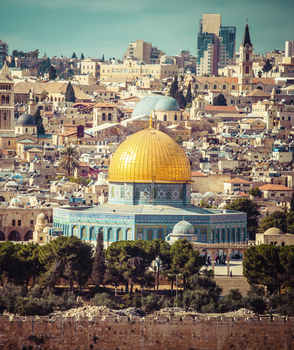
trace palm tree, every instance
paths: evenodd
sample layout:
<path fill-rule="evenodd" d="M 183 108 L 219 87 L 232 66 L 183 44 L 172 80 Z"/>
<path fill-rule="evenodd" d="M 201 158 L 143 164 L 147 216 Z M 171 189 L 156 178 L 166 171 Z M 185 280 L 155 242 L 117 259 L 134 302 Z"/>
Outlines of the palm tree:
<path fill-rule="evenodd" d="M 60 159 L 58 165 L 61 168 L 67 171 L 67 176 L 71 176 L 72 171 L 77 168 L 79 168 L 79 160 L 78 162 L 79 154 L 77 148 L 69 146 L 61 150 L 60 155 Z"/>

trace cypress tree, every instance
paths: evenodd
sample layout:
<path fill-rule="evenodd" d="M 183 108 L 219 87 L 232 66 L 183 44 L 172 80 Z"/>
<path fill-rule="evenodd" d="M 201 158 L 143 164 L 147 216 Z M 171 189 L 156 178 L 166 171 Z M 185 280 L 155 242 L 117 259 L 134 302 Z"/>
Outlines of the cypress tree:
<path fill-rule="evenodd" d="M 227 106 L 227 102 L 225 96 L 222 94 L 220 94 L 214 98 L 213 101 L 213 105 L 216 106 Z"/>
<path fill-rule="evenodd" d="M 192 103 L 192 97 L 191 88 L 191 84 L 190 82 L 187 90 L 187 93 L 185 97 L 186 102 L 186 106 L 188 103 Z"/>
<path fill-rule="evenodd" d="M 170 92 L 169 92 L 171 97 L 175 98 L 176 94 L 178 90 L 178 79 L 177 75 L 175 76 L 170 88 Z"/>
<path fill-rule="evenodd" d="M 180 108 L 184 109 L 186 105 L 186 101 L 182 90 L 178 90 L 176 93 L 175 97 L 174 97 L 177 101 L 180 107 Z"/>
<path fill-rule="evenodd" d="M 105 258 L 103 248 L 103 233 L 99 232 L 97 239 L 97 242 L 95 256 L 92 271 L 91 281 L 97 286 L 101 285 L 102 283 L 104 286 L 104 280 L 106 268 L 105 262 Z"/>
<path fill-rule="evenodd" d="M 71 84 L 71 82 L 69 82 L 67 86 L 66 92 L 65 95 L 65 101 L 68 102 L 75 102 L 75 95 L 74 90 Z"/>
<path fill-rule="evenodd" d="M 51 64 L 49 71 L 49 79 L 51 80 L 55 80 L 57 77 L 56 68 L 52 65 Z"/>
<path fill-rule="evenodd" d="M 45 134 L 45 131 L 43 123 L 43 119 L 40 113 L 40 111 L 38 108 L 34 115 L 34 117 L 37 127 L 37 134 Z"/>
<path fill-rule="evenodd" d="M 102 56 L 102 62 L 105 62 L 104 53 Z"/>
<path fill-rule="evenodd" d="M 81 60 L 84 60 L 84 55 L 85 54 L 81 53 Z"/>

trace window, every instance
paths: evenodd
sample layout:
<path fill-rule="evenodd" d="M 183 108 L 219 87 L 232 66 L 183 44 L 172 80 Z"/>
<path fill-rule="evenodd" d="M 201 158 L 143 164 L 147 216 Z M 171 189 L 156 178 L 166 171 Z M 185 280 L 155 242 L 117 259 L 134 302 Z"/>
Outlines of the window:
<path fill-rule="evenodd" d="M 152 230 L 150 228 L 147 232 L 147 240 L 152 240 L 153 238 Z"/>
<path fill-rule="evenodd" d="M 227 89 L 226 88 L 226 85 L 223 85 L 223 90 Z"/>
<path fill-rule="evenodd" d="M 177 118 L 177 115 L 174 115 L 174 119 L 176 122 Z"/>
<path fill-rule="evenodd" d="M 33 226 L 34 224 L 34 220 L 30 220 L 30 226 Z"/>
<path fill-rule="evenodd" d="M 245 73 L 248 74 L 249 72 L 249 66 L 246 66 L 245 69 Z"/>
<path fill-rule="evenodd" d="M 117 230 L 118 240 L 122 240 L 123 238 L 123 234 L 122 229 L 119 229 Z"/>
<path fill-rule="evenodd" d="M 12 220 L 12 226 L 15 226 L 15 220 Z"/>
<path fill-rule="evenodd" d="M 18 220 L 18 226 L 21 226 L 21 220 Z"/>

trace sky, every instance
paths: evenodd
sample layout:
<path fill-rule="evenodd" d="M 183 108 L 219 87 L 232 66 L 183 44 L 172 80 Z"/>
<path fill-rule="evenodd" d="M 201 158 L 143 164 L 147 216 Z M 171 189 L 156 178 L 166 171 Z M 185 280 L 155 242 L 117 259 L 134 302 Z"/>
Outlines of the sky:
<path fill-rule="evenodd" d="M 236 46 L 237 52 L 242 39 L 247 19 L 249 25 L 251 40 L 253 44 L 255 53 L 262 53 L 269 52 L 275 49 L 285 50 L 285 41 L 294 39 L 294 0 L 243 0 L 130 0 L 12 0 L 2 1 L 0 15 L 0 39 L 8 44 L 10 55 L 13 49 L 26 52 L 39 49 L 41 58 L 45 52 L 48 57 L 64 55 L 69 58 L 74 51 L 79 59 L 82 52 L 85 57 L 92 57 L 101 58 L 103 54 L 106 59 L 113 57 L 121 59 L 129 43 L 138 39 L 150 42 L 168 55 L 176 55 L 182 50 L 188 49 L 192 55 L 196 55 L 197 41 L 197 35 L 199 31 L 199 21 L 204 13 L 222 13 L 222 26 L 235 26 L 237 31 Z"/>

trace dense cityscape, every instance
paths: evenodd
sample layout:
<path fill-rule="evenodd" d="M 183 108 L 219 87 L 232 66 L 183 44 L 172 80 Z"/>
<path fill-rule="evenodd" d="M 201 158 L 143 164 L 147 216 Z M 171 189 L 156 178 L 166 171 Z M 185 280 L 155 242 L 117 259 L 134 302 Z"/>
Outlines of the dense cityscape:
<path fill-rule="evenodd" d="M 176 55 L 166 55 L 164 49 L 142 39 L 130 42 L 121 57 L 85 57 L 83 52 L 73 52 L 71 57 L 50 57 L 36 49 L 21 51 L 0 39 L 0 314 L 0 347 L 4 349 L 138 349 L 138 341 L 143 349 L 175 349 L 180 346 L 185 349 L 290 349 L 293 344 L 293 320 L 294 192 L 293 154 L 294 148 L 294 41 L 286 41 L 283 50 L 273 48 L 271 52 L 255 53 L 249 22 L 237 28 L 223 23 L 221 14 L 204 13 L 199 22 L 196 57 L 185 48 Z M 242 42 L 236 42 L 236 30 L 243 31 Z M 264 331 L 264 337 L 257 343 L 256 335 Z M 186 341 L 187 347 L 179 342 L 179 337 Z"/>

